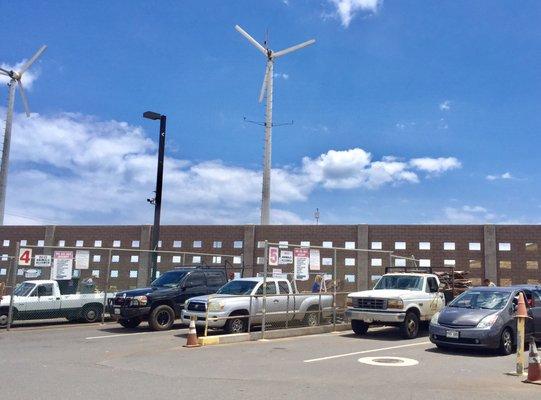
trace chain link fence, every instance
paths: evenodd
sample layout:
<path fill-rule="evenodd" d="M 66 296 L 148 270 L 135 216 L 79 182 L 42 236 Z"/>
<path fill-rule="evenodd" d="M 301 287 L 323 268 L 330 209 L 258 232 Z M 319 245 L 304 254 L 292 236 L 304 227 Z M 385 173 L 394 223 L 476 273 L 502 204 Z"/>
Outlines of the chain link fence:
<path fill-rule="evenodd" d="M 149 265 L 153 251 L 130 248 L 116 248 L 49 246 L 27 246 L 21 247 L 17 244 L 15 253 L 9 256 L 10 265 L 7 272 L 7 283 L 0 283 L 0 326 L 9 329 L 13 325 L 23 324 L 29 321 L 42 322 L 61 319 L 76 322 L 103 322 L 108 316 L 108 305 L 116 293 L 132 289 L 148 287 L 151 275 Z M 157 263 L 156 278 L 170 270 L 183 267 L 210 267 L 223 269 L 225 277 L 220 283 L 244 275 L 243 256 L 217 253 L 182 252 L 157 250 Z M 207 294 L 206 289 L 202 288 L 200 294 Z"/>

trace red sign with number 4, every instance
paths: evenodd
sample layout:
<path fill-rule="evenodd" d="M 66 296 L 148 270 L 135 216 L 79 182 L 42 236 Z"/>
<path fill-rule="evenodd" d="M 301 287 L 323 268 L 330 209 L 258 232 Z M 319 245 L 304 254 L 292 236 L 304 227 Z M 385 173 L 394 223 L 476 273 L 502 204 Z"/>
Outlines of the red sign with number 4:
<path fill-rule="evenodd" d="M 27 266 L 31 265 L 32 257 L 32 249 L 21 248 L 19 252 L 18 264 L 22 266 Z"/>

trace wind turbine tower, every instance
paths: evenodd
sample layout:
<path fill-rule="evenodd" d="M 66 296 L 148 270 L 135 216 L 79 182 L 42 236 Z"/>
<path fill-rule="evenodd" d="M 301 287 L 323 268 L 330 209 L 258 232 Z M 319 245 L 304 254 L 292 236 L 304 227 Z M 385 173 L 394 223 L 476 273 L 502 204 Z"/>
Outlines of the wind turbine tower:
<path fill-rule="evenodd" d="M 265 129 L 265 137 L 264 156 L 261 213 L 261 225 L 268 225 L 270 222 L 270 191 L 271 169 L 272 139 L 273 84 L 273 68 L 275 59 L 315 43 L 315 39 L 312 39 L 280 51 L 275 52 L 267 47 L 267 40 L 264 47 L 238 25 L 234 28 L 241 34 L 266 57 L 267 61 L 266 65 L 266 69 L 259 97 L 259 102 L 261 102 L 266 94 Z"/>
<path fill-rule="evenodd" d="M 10 79 L 8 86 L 8 103 L 4 136 L 4 140 L 2 146 L 2 155 L 0 169 L 0 225 L 4 224 L 5 203 L 9 160 L 12 124 L 16 85 L 19 85 L 19 91 L 27 117 L 31 116 L 27 98 L 21 80 L 22 76 L 41 55 L 48 47 L 44 45 L 23 65 L 19 71 L 7 70 L 0 67 L 0 75 L 7 75 Z"/>

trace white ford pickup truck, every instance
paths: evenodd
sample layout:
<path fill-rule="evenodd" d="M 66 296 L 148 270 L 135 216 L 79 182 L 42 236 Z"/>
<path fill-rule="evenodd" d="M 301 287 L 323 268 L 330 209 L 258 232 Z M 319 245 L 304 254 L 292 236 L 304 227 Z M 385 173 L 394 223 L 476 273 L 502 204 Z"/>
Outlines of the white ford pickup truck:
<path fill-rule="evenodd" d="M 82 320 L 88 322 L 95 322 L 100 318 L 104 308 L 104 293 L 74 294 L 62 294 L 57 281 L 51 280 L 29 280 L 21 283 L 14 289 L 13 310 L 13 320 L 49 319 L 52 318 L 66 318 L 69 320 Z M 0 297 L 0 326 L 4 326 L 7 324 L 10 301 L 10 295 Z M 106 296 L 112 298 L 113 294 Z"/>
<path fill-rule="evenodd" d="M 349 294 L 347 305 L 346 317 L 351 320 L 351 325 L 354 332 L 359 335 L 365 335 L 371 323 L 372 324 L 395 325 L 400 327 L 403 337 L 410 339 L 418 336 L 420 321 L 429 321 L 435 313 L 441 310 L 445 305 L 444 295 L 440 290 L 440 281 L 436 275 L 427 273 L 389 273 L 382 276 L 373 289 Z"/>

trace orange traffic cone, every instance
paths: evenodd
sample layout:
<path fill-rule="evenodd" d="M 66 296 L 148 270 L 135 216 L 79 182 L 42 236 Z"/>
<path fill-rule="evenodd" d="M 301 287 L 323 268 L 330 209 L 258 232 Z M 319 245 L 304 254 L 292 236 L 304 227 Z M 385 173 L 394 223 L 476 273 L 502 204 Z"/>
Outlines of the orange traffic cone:
<path fill-rule="evenodd" d="M 520 292 L 519 295 L 517 308 L 516 312 L 515 317 L 529 318 L 525 302 L 524 296 L 522 292 Z"/>
<path fill-rule="evenodd" d="M 195 321 L 196 316 L 191 316 L 190 321 L 189 328 L 187 338 L 187 343 L 182 347 L 189 347 L 187 348 L 195 347 L 199 347 L 201 346 L 198 341 L 196 328 Z"/>
<path fill-rule="evenodd" d="M 523 382 L 532 383 L 536 382 L 541 380 L 541 363 L 537 348 L 535 342 L 535 340 L 531 337 L 529 345 L 529 359 L 528 374 L 527 379 Z"/>

